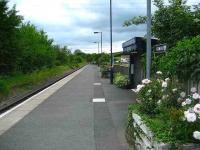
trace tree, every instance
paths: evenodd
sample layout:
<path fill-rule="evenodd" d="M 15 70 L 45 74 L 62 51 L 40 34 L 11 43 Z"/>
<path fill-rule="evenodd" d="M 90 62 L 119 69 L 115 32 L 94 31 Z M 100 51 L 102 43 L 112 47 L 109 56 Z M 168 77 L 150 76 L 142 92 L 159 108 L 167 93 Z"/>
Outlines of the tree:
<path fill-rule="evenodd" d="M 25 23 L 20 26 L 18 34 L 18 43 L 19 47 L 22 51 L 21 55 L 18 57 L 18 61 L 17 65 L 19 66 L 19 70 L 25 73 L 32 72 L 32 71 L 40 69 L 44 67 L 51 67 L 55 64 L 56 58 L 56 52 L 54 49 L 53 44 L 52 46 L 53 41 L 52 39 L 48 39 L 48 37 L 45 32 L 41 30 L 42 31 L 37 30 L 35 26 L 29 23 Z M 59 46 L 58 49 L 60 49 Z"/>
<path fill-rule="evenodd" d="M 157 67 L 160 70 L 166 74 L 176 76 L 182 81 L 186 81 L 190 79 L 195 79 L 196 77 L 200 77 L 200 36 L 196 36 L 196 37 L 189 39 L 185 39 L 177 43 L 177 45 L 170 50 L 165 56 L 161 58 Z"/>
<path fill-rule="evenodd" d="M 17 15 L 17 11 L 15 9 L 15 5 L 10 11 L 8 8 L 7 3 L 9 3 L 5 0 L 1 0 L 0 3 L 0 45 L 0 74 L 4 74 L 9 73 L 14 70 L 16 69 L 16 64 L 17 58 L 20 54 L 20 50 L 17 46 L 17 36 L 18 28 L 22 21 L 22 16 Z"/>
<path fill-rule="evenodd" d="M 196 36 L 196 35 L 200 34 L 200 29 L 194 32 L 194 28 L 196 29 L 194 23 L 194 17 L 195 17 L 192 11 L 191 12 L 191 7 L 187 6 L 185 0 L 171 0 L 169 1 L 170 5 L 166 6 L 163 4 L 163 0 L 158 0 L 154 3 L 158 8 L 153 17 L 152 22 L 153 25 L 152 28 L 153 35 L 159 38 L 162 43 L 167 43 L 169 47 L 171 47 L 175 46 L 177 42 L 183 39 Z"/>
<path fill-rule="evenodd" d="M 54 49 L 56 52 L 56 65 L 69 64 L 70 62 L 70 57 L 68 57 L 72 54 L 71 53 L 70 49 L 67 48 L 67 46 L 65 46 L 62 48 L 61 49 L 59 45 L 55 45 L 54 48 Z"/>
<path fill-rule="evenodd" d="M 191 7 L 186 5 L 187 0 L 169 0 L 169 5 L 164 5 L 164 1 L 162 0 L 154 0 L 154 4 L 158 9 L 155 13 L 152 18 L 152 31 L 154 36 L 158 38 L 159 38 L 162 43 L 167 43 L 169 47 L 171 47 L 175 46 L 177 42 L 183 39 L 192 37 L 196 36 L 200 34 L 200 5 L 195 6 Z M 140 17 L 135 17 L 129 21 L 125 21 L 124 26 L 129 26 L 133 24 L 137 25 L 141 23 L 145 23 L 145 17 L 139 16 Z"/>

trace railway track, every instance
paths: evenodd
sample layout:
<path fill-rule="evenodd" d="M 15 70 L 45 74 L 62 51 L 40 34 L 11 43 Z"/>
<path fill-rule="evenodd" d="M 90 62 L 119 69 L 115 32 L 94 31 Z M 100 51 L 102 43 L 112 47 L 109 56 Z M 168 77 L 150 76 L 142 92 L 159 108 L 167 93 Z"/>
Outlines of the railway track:
<path fill-rule="evenodd" d="M 47 88 L 57 82 L 71 74 L 78 70 L 82 68 L 81 66 L 80 68 L 74 69 L 67 72 L 60 76 L 53 78 L 49 80 L 44 84 L 40 86 L 35 89 L 31 90 L 31 91 L 21 95 L 9 98 L 9 99 L 1 103 L 0 104 L 0 115 L 10 109 L 18 105 L 34 95 Z"/>

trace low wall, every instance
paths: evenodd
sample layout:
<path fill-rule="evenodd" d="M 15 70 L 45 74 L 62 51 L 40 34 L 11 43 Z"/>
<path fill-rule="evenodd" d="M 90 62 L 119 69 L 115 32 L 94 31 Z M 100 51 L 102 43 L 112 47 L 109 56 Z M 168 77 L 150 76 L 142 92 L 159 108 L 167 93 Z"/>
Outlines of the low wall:
<path fill-rule="evenodd" d="M 133 135 L 135 140 L 134 143 L 134 147 L 138 150 L 169 150 L 171 149 L 169 144 L 161 143 L 159 143 L 154 140 L 154 136 L 152 132 L 150 130 L 145 124 L 142 120 L 140 116 L 138 114 L 132 113 L 133 123 Z M 200 150 L 200 145 L 196 144 L 185 144 L 187 145 L 183 145 L 179 146 L 178 150 Z"/>

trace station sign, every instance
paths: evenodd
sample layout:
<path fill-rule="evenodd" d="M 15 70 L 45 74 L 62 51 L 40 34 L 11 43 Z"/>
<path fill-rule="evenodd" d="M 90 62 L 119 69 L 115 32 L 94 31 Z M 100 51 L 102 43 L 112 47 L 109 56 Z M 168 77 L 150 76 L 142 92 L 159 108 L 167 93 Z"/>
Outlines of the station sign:
<path fill-rule="evenodd" d="M 165 44 L 158 44 L 160 45 L 156 45 L 155 48 L 155 52 L 158 53 L 162 53 L 166 52 L 167 48 L 167 45 Z"/>

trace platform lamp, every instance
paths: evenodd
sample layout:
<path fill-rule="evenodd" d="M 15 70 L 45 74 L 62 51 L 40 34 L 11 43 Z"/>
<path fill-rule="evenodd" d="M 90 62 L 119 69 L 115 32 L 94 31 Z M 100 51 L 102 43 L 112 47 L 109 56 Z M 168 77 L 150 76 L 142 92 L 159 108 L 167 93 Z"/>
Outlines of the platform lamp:
<path fill-rule="evenodd" d="M 98 55 L 99 53 L 99 42 L 94 42 L 92 43 L 97 43 L 98 45 Z M 99 67 L 99 60 L 97 60 L 98 65 Z"/>
<path fill-rule="evenodd" d="M 99 53 L 99 42 L 92 42 L 98 44 L 98 55 Z"/>
<path fill-rule="evenodd" d="M 102 32 L 98 32 L 94 32 L 94 34 L 99 34 L 100 33 L 101 37 L 101 54 L 102 52 Z"/>
<path fill-rule="evenodd" d="M 110 83 L 113 84 L 113 59 L 112 44 L 112 0 L 110 0 L 110 58 L 111 56 L 110 61 L 111 61 L 110 64 L 111 62 L 110 75 Z"/>

